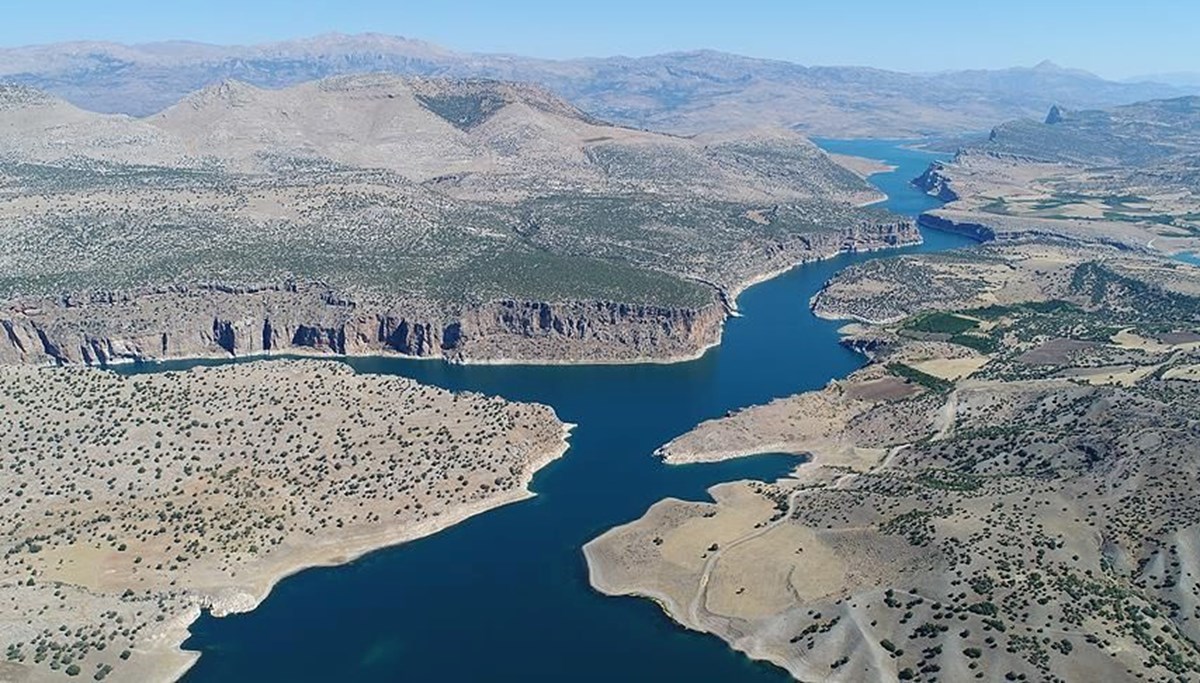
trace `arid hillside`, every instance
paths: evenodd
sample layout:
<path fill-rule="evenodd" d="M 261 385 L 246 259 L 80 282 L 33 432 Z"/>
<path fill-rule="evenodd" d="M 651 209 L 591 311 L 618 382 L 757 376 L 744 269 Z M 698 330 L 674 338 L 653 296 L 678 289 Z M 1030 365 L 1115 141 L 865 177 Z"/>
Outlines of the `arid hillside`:
<path fill-rule="evenodd" d="M 876 260 L 840 273 L 813 303 L 822 315 L 880 321 L 846 327 L 844 344 L 871 354 L 868 366 L 820 390 L 788 397 L 700 424 L 658 451 L 669 462 L 711 461 L 766 451 L 809 454 L 793 476 L 773 483 L 735 482 L 713 488 L 714 502 L 660 501 L 638 520 L 609 531 L 586 546 L 593 585 L 604 592 L 655 598 L 682 625 L 716 634 L 749 655 L 774 662 L 802 681 L 1194 680 L 1200 672 L 1200 610 L 1196 552 L 1198 529 L 1196 428 L 1200 373 L 1200 268 L 1116 249 L 1051 241 L 1025 241 L 977 250 Z M 915 287 L 937 286 L 930 298 L 896 296 Z"/>
<path fill-rule="evenodd" d="M 1119 245 L 1130 249 L 1174 253 L 1200 250 L 1200 98 L 1189 97 L 1145 102 L 1104 110 L 1075 111 L 1054 106 L 1043 120 L 1017 120 L 997 126 L 986 141 L 966 146 L 951 163 L 934 165 L 919 181 L 923 187 L 952 203 L 922 218 L 931 226 L 960 231 L 985 239 L 1041 234 Z"/>
<path fill-rule="evenodd" d="M 360 74 L 270 91 L 232 81 L 214 85 L 147 119 L 92 113 L 21 85 L 0 88 L 0 233 L 0 298 L 9 302 L 0 356 L 21 361 L 106 362 L 111 359 L 260 352 L 287 349 L 441 355 L 465 359 L 630 360 L 692 356 L 718 339 L 727 301 L 745 283 L 796 263 L 852 250 L 908 244 L 919 237 L 911 224 L 860 206 L 878 199 L 877 191 L 796 133 L 776 129 L 688 138 L 636 130 L 600 122 L 539 87 L 492 81 L 450 81 Z"/>

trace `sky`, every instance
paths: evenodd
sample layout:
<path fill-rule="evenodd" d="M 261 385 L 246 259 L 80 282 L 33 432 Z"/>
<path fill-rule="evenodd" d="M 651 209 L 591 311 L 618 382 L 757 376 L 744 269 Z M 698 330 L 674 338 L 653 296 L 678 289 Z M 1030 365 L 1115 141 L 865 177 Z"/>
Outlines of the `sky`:
<path fill-rule="evenodd" d="M 927 2 L 908 0 L 725 0 L 540 0 L 163 0 L 0 0 L 0 47 L 86 39 L 134 43 L 180 38 L 222 44 L 245 44 L 309 36 L 330 31 L 387 33 L 422 39 L 462 51 L 504 52 L 551 58 L 652 54 L 669 51 L 708 48 L 811 65 L 862 65 L 908 71 L 1029 66 L 1046 59 L 1113 78 L 1167 72 L 1200 72 L 1200 0 L 1091 0 L 983 0 Z"/>

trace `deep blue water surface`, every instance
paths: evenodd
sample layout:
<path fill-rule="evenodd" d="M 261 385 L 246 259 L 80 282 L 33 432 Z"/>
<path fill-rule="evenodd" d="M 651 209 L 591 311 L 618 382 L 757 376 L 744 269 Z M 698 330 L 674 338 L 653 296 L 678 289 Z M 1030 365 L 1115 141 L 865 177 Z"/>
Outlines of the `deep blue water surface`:
<path fill-rule="evenodd" d="M 398 374 L 454 390 L 471 390 L 553 405 L 561 419 L 578 424 L 566 456 L 542 470 L 531 483 L 538 497 L 481 515 L 430 537 L 373 553 L 346 566 L 308 570 L 281 582 L 256 611 L 219 619 L 202 616 L 185 646 L 203 655 L 185 679 L 194 682 L 279 681 L 655 681 L 781 682 L 791 680 L 783 671 L 733 652 L 719 639 L 678 629 L 650 600 L 604 597 L 589 589 L 581 545 L 608 528 L 639 517 L 652 503 L 669 496 L 705 500 L 708 486 L 741 478 L 771 480 L 786 474 L 798 461 L 783 455 L 766 455 L 709 465 L 665 466 L 651 455 L 656 447 L 700 422 L 736 408 L 819 387 L 856 369 L 864 360 L 837 344 L 836 323 L 819 320 L 809 313 L 808 299 L 840 268 L 879 255 L 855 255 L 804 266 L 745 292 L 738 303 L 744 317 L 729 320 L 722 345 L 695 362 L 670 365 L 606 366 L 454 366 L 435 361 L 370 358 L 345 361 L 361 372 Z M 886 160 L 899 170 L 871 178 L 890 198 L 885 207 L 911 216 L 938 203 L 907 185 L 935 156 L 903 148 L 895 141 L 821 141 L 828 150 Z M 965 237 L 926 231 L 926 244 L 907 251 L 940 250 L 969 243 Z M 151 371 L 202 364 L 190 361 L 136 369 Z"/>

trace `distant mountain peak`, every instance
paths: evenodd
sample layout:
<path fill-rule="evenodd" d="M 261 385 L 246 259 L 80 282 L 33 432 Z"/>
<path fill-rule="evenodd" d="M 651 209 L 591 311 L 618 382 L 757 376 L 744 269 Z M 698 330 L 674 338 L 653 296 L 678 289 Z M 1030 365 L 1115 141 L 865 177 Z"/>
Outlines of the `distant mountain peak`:
<path fill-rule="evenodd" d="M 226 78 L 202 88 L 187 95 L 170 108 L 187 107 L 197 110 L 207 109 L 211 107 L 241 107 L 249 105 L 256 99 L 260 89 L 243 81 L 232 78 Z"/>
<path fill-rule="evenodd" d="M 783 60 L 755 58 L 705 49 L 644 56 L 557 60 L 509 55 L 462 53 L 412 38 L 374 33 L 330 33 L 264 44 L 223 46 L 174 40 L 133 46 L 89 42 L 0 49 L 0 77 L 34 86 L 90 110 L 148 116 L 172 106 L 199 87 L 233 77 L 260 89 L 272 90 L 342 75 L 388 73 L 407 78 L 494 79 L 537 83 L 586 113 L 624 125 L 683 134 L 758 126 L 794 126 L 802 132 L 834 136 L 877 135 L 899 137 L 978 130 L 1010 118 L 1041 118 L 1053 102 L 1074 112 L 1200 92 L 1200 88 L 1179 88 L 1156 84 L 1117 83 L 1046 60 L 1036 66 L 910 74 L 869 67 L 806 66 Z M 566 114 L 566 106 L 542 94 L 475 86 L 471 93 L 424 93 L 456 123 L 481 122 L 500 101 Z M 212 100 L 203 106 L 236 106 L 239 98 L 253 101 L 264 93 L 249 90 Z M 403 85 L 389 84 L 376 95 L 369 88 L 358 91 L 361 97 L 387 97 L 389 88 L 407 92 Z"/>

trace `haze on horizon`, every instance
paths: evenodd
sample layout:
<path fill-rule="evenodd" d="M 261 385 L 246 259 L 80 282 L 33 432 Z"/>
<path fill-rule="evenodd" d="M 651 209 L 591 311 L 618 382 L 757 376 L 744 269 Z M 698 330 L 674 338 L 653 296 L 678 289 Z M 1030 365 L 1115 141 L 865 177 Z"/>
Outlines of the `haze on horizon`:
<path fill-rule="evenodd" d="M 1200 23 L 1200 4 L 1163 0 L 1144 0 L 1135 12 L 1115 1 L 1044 3 L 1033 0 L 1016 0 L 930 12 L 886 0 L 864 0 L 851 4 L 753 0 L 738 2 L 665 0 L 653 3 L 624 0 L 585 4 L 519 0 L 497 3 L 473 0 L 448 3 L 388 2 L 384 0 L 257 0 L 253 4 L 236 0 L 180 1 L 132 0 L 98 3 L 87 0 L 50 0 L 7 8 L 0 30 L 0 46 L 9 47 L 79 40 L 97 40 L 128 43 L 186 40 L 218 44 L 245 44 L 294 39 L 335 31 L 347 33 L 376 32 L 421 39 L 460 51 L 509 53 L 552 58 L 624 55 L 635 56 L 704 48 L 813 65 L 856 65 L 915 72 L 1036 65 L 1044 60 L 1118 79 L 1154 74 L 1200 72 L 1192 32 Z"/>

